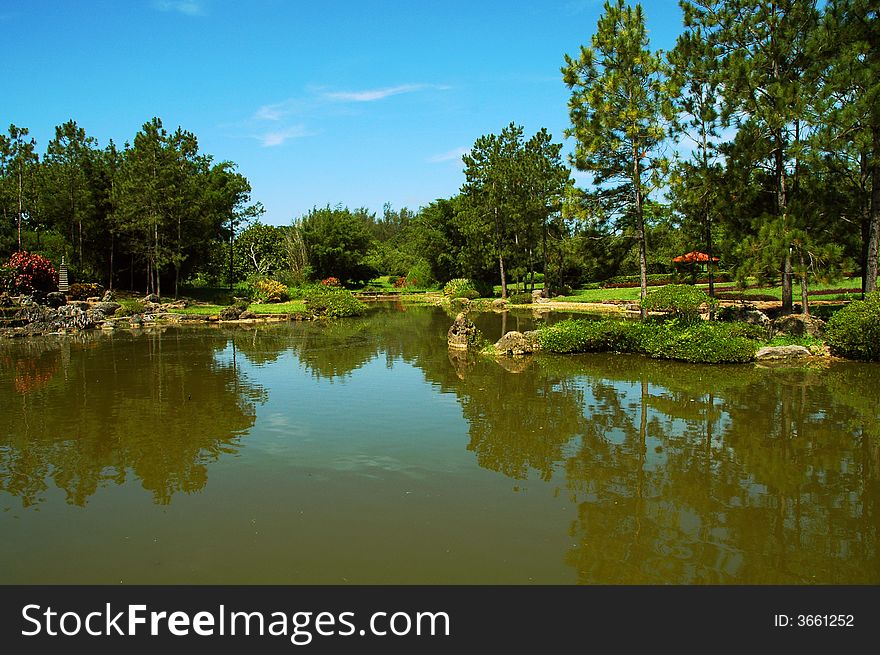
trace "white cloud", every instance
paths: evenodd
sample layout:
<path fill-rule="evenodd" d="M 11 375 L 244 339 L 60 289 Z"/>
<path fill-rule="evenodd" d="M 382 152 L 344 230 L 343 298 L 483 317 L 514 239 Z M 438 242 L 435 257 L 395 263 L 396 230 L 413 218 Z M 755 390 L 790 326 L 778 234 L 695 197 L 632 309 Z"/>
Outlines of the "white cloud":
<path fill-rule="evenodd" d="M 280 146 L 290 139 L 308 136 L 312 134 L 301 125 L 298 125 L 283 129 L 262 134 L 256 137 L 261 143 L 262 147 L 271 147 Z"/>
<path fill-rule="evenodd" d="M 206 14 L 206 8 L 204 0 L 153 0 L 153 7 L 159 10 L 168 12 L 172 11 L 184 14 L 190 16 L 198 16 Z"/>
<path fill-rule="evenodd" d="M 469 148 L 465 147 L 460 147 L 447 152 L 432 156 L 427 159 L 427 162 L 432 163 L 439 163 L 451 161 L 460 161 L 463 155 L 469 152 Z"/>
<path fill-rule="evenodd" d="M 390 87 L 359 91 L 324 92 L 324 97 L 334 100 L 348 102 L 370 102 L 380 100 L 391 96 L 418 91 L 426 89 L 447 90 L 449 87 L 441 85 L 421 84 L 406 84 Z"/>
<path fill-rule="evenodd" d="M 294 100 L 288 100 L 286 101 L 264 105 L 258 108 L 254 115 L 254 119 L 265 121 L 278 121 L 296 112 L 297 106 L 300 104 Z"/>

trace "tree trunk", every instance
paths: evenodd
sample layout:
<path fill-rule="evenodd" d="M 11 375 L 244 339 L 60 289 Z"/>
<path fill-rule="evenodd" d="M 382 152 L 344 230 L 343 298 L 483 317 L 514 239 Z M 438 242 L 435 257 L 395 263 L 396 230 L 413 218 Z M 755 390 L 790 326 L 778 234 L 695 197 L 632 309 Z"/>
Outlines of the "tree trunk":
<path fill-rule="evenodd" d="M 866 263 L 864 274 L 864 286 L 865 294 L 877 290 L 878 264 L 878 248 L 880 248 L 880 164 L 878 160 L 880 156 L 880 129 L 875 129 L 873 141 L 873 154 L 871 166 L 871 192 L 870 215 L 868 229 L 868 241 Z"/>
<path fill-rule="evenodd" d="M 506 299 L 508 294 L 507 293 L 507 287 L 503 255 L 499 252 L 499 265 L 501 280 L 502 293 L 501 298 Z"/>
<path fill-rule="evenodd" d="M 791 254 L 789 250 L 784 257 L 782 265 L 782 314 L 787 315 L 793 313 L 793 295 Z"/>
<path fill-rule="evenodd" d="M 109 291 L 113 289 L 114 268 L 115 237 L 113 232 L 111 232 L 111 239 L 110 262 L 110 266 L 108 287 Z"/>
<path fill-rule="evenodd" d="M 547 236 L 547 225 L 545 221 L 542 227 L 542 245 L 543 267 L 544 279 L 542 293 L 543 297 L 547 298 L 551 297 L 550 275 L 548 265 Z"/>
<path fill-rule="evenodd" d="M 646 241 L 641 189 L 641 175 L 639 161 L 638 150 L 635 143 L 633 143 L 632 151 L 633 157 L 633 181 L 635 197 L 636 213 L 636 227 L 639 246 L 640 286 L 640 316 L 643 321 L 646 317 L 646 311 L 644 307 L 644 302 L 647 292 L 647 271 L 646 248 Z"/>
<path fill-rule="evenodd" d="M 802 314 L 809 317 L 808 281 L 807 278 L 807 271 L 804 260 L 803 254 L 801 251 L 799 254 L 801 270 L 800 278 L 801 284 L 802 308 Z"/>

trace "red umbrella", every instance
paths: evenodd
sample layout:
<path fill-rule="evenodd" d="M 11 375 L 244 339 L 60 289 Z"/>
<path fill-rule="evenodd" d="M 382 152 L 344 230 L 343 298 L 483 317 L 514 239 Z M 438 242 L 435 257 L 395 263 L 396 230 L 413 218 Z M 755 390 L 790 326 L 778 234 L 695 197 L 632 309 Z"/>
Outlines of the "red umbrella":
<path fill-rule="evenodd" d="M 681 263 L 706 263 L 710 259 L 708 254 L 697 251 L 692 251 L 683 255 L 673 258 L 672 262 Z M 711 259 L 714 263 L 719 261 L 719 257 L 712 257 Z"/>

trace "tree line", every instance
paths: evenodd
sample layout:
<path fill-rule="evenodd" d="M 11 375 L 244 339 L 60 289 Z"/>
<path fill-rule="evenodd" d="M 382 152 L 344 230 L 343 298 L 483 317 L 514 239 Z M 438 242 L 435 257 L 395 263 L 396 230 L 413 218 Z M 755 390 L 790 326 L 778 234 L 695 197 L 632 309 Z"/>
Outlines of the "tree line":
<path fill-rule="evenodd" d="M 41 157 L 27 128 L 10 125 L 7 136 L 0 134 L 0 254 L 29 249 L 43 254 L 57 265 L 64 256 L 73 279 L 162 293 L 164 280 L 177 293 L 179 284 L 199 271 L 215 266 L 218 249 L 230 242 L 239 227 L 262 213 L 261 204 L 251 202 L 251 186 L 230 161 L 214 162 L 213 156 L 200 152 L 196 135 L 179 128 L 169 133 L 158 118 L 153 118 L 120 150 L 112 140 L 102 149 L 73 119 L 55 128 L 55 134 Z"/>
<path fill-rule="evenodd" d="M 532 287 L 542 274 L 547 293 L 623 274 L 638 274 L 644 296 L 649 274 L 672 271 L 672 257 L 697 249 L 709 255 L 710 293 L 714 293 L 714 257 L 741 281 L 749 277 L 783 285 L 783 311 L 792 311 L 795 284 L 799 286 L 806 311 L 809 283 L 848 272 L 862 275 L 863 293 L 876 289 L 880 233 L 880 28 L 876 3 L 871 0 L 829 0 L 820 7 L 810 0 L 682 0 L 683 29 L 671 51 L 652 50 L 642 6 L 608 0 L 587 46 L 563 58 L 562 80 L 570 90 L 568 135 L 575 145 L 566 163 L 560 144 L 543 127 L 530 137 L 516 122 L 477 139 L 463 159 L 464 181 L 458 193 L 415 210 L 384 208 L 380 215 L 363 208 L 317 207 L 283 227 L 260 224 L 261 205 L 251 202 L 249 185 L 232 164 L 199 153 L 195 136 L 181 129 L 169 134 L 154 118 L 120 151 L 112 142 L 103 150 L 72 121 L 60 126 L 41 159 L 26 129 L 13 126 L 0 140 L 0 254 L 26 246 L 65 255 L 81 276 L 151 289 L 188 280 L 230 284 L 254 275 L 287 276 L 290 283 L 334 276 L 347 283 L 363 283 L 380 274 L 397 276 L 421 287 L 459 277 L 500 286 L 504 297 L 511 281 Z M 573 184 L 571 167 L 590 176 L 586 189 Z"/>

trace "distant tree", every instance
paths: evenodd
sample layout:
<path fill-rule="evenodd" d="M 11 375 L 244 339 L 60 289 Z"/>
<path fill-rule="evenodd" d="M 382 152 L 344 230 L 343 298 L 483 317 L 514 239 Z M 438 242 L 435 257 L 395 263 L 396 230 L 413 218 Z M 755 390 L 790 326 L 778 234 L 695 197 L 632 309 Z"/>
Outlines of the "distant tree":
<path fill-rule="evenodd" d="M 562 70 L 565 82 L 572 91 L 569 107 L 572 126 L 566 133 L 577 140 L 572 161 L 578 169 L 592 173 L 594 183 L 600 190 L 595 197 L 603 214 L 616 216 L 633 224 L 639 249 L 639 266 L 641 282 L 641 299 L 645 298 L 647 286 L 647 252 L 644 204 L 651 191 L 660 186 L 667 166 L 662 147 L 666 134 L 663 111 L 667 98 L 665 82 L 666 68 L 660 56 L 650 50 L 642 8 L 637 4 L 634 8 L 618 0 L 606 2 L 590 47 L 582 47 L 577 59 L 565 55 L 566 65 Z"/>
<path fill-rule="evenodd" d="M 842 218 L 860 224 L 861 262 L 864 295 L 877 288 L 878 266 L 878 249 L 880 245 L 880 9 L 874 0 L 829 0 L 808 46 L 812 69 L 809 79 L 819 91 L 813 118 L 818 128 L 815 132 L 815 147 L 825 154 L 824 161 L 837 189 L 843 186 L 853 198 L 851 214 Z M 832 198 L 831 204 L 838 209 L 847 205 L 847 198 Z"/>
<path fill-rule="evenodd" d="M 17 236 L 17 249 L 22 251 L 22 226 L 26 216 L 32 212 L 35 204 L 33 195 L 28 193 L 29 188 L 33 189 L 33 179 L 40 160 L 35 152 L 36 142 L 33 138 L 28 139 L 29 129 L 10 124 L 9 129 L 9 139 L 5 139 L 4 147 L 6 163 L 3 167 L 4 177 L 4 186 L 12 188 L 3 195 L 13 199 L 12 209 L 11 213 L 15 216 L 15 221 Z M 4 206 L 4 214 L 8 210 Z"/>
<path fill-rule="evenodd" d="M 43 218 L 56 227 L 60 233 L 65 235 L 73 247 L 76 262 L 82 270 L 84 257 L 84 232 L 94 225 L 95 209 L 95 200 L 89 179 L 98 141 L 91 137 L 87 137 L 84 129 L 78 126 L 74 119 L 55 127 L 55 138 L 49 142 L 43 164 L 42 198 L 43 202 Z"/>
<path fill-rule="evenodd" d="M 339 205 L 334 208 L 328 207 L 312 209 L 298 224 L 308 251 L 313 274 L 318 279 L 334 277 L 347 282 L 367 282 L 378 273 L 366 263 L 366 258 L 372 243 L 372 237 L 370 229 L 371 216 L 364 208 L 352 211 Z"/>

